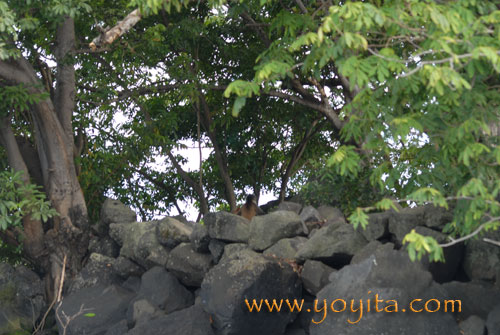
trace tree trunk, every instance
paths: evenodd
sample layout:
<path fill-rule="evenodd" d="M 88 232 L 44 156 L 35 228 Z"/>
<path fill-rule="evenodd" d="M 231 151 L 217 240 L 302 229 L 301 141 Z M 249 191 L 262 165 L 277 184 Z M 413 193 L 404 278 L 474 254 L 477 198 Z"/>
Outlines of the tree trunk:
<path fill-rule="evenodd" d="M 51 203 L 59 215 L 52 220 L 52 224 L 45 231 L 40 222 L 32 221 L 28 218 L 24 220 L 26 238 L 24 242 L 27 252 L 47 276 L 49 298 L 55 293 L 60 277 L 63 257 L 67 257 L 66 271 L 70 277 L 81 269 L 83 258 L 87 251 L 89 236 L 89 225 L 87 209 L 83 194 L 76 175 L 73 157 L 73 131 L 71 122 L 75 105 L 75 75 L 74 66 L 71 62 L 74 45 L 74 21 L 67 16 L 57 30 L 55 52 L 57 63 L 57 85 L 53 101 L 48 98 L 40 99 L 29 108 L 33 122 L 33 130 L 44 188 Z M 22 57 L 0 61 L 0 78 L 8 85 L 22 85 L 27 88 L 30 94 L 40 96 L 43 92 L 42 85 L 34 69 L 26 59 Z M 11 167 L 18 171 L 23 171 L 29 181 L 28 170 L 13 136 L 9 134 L 10 126 L 6 128 L 4 121 L 2 132 L 2 144 L 6 147 Z"/>

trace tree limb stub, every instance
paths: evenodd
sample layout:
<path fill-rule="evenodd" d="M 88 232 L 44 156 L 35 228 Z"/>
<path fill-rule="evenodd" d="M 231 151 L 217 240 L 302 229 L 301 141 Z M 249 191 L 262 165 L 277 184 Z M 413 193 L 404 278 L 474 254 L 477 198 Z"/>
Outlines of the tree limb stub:
<path fill-rule="evenodd" d="M 126 33 L 136 24 L 141 20 L 142 16 L 139 9 L 135 9 L 135 10 L 128 14 L 123 20 L 118 22 L 115 26 L 93 39 L 93 40 L 89 45 L 93 52 L 98 48 L 111 44 L 117 39 Z"/>

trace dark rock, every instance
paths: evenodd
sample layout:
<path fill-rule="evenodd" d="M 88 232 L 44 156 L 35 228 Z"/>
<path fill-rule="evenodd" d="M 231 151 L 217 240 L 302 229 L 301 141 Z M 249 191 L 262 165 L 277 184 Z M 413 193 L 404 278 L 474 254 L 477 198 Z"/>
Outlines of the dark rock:
<path fill-rule="evenodd" d="M 127 325 L 127 319 L 126 321 L 125 319 L 118 322 L 112 326 L 106 331 L 105 335 L 121 335 L 126 334 L 129 329 Z"/>
<path fill-rule="evenodd" d="M 215 213 L 208 213 L 205 217 L 205 224 L 208 230 L 210 237 L 213 238 L 229 242 L 246 242 L 248 241 L 250 229 L 248 220 L 241 216 L 226 212 L 219 212 Z"/>
<path fill-rule="evenodd" d="M 169 258 L 167 262 L 166 268 L 180 280 L 185 286 L 194 286 L 199 287 L 206 273 L 212 265 L 212 258 L 210 254 L 206 254 L 198 253 L 192 250 L 190 243 L 182 243 L 170 252 Z"/>
<path fill-rule="evenodd" d="M 459 334 L 458 326 L 452 316 L 448 313 L 403 313 L 402 310 L 416 297 L 424 299 L 428 297 L 436 298 L 440 292 L 440 287 L 433 284 L 431 274 L 425 270 L 421 264 L 409 261 L 407 253 L 386 248 L 378 248 L 374 254 L 360 263 L 346 266 L 337 272 L 333 272 L 330 276 L 330 283 L 323 288 L 317 295 L 319 311 L 324 307 L 323 302 L 326 298 L 328 309 L 335 299 L 343 299 L 347 306 L 346 312 L 338 313 L 328 313 L 322 322 L 316 325 L 311 325 L 310 330 L 311 335 L 336 334 L 386 335 L 415 334 Z M 394 303 L 388 300 L 396 299 L 399 313 L 375 312 L 375 297 L 383 301 L 376 306 L 394 309 Z M 351 300 L 354 304 L 353 308 L 357 309 L 361 308 L 360 299 L 367 305 L 367 299 L 371 299 L 371 311 L 367 313 L 367 306 L 363 306 L 363 316 L 360 311 L 350 312 Z M 315 312 L 312 319 L 317 322 L 321 321 L 324 316 L 323 312 Z M 339 300 L 334 307 L 338 310 L 342 310 L 342 304 Z M 349 324 L 348 320 L 356 324 Z"/>
<path fill-rule="evenodd" d="M 463 259 L 464 249 L 464 245 L 461 243 L 443 249 L 443 251 L 445 262 L 430 262 L 427 256 L 420 260 L 433 276 L 434 280 L 440 283 L 449 282 L 455 278 Z M 437 240 L 438 243 L 443 243 L 448 240 L 448 236 L 442 233 L 423 226 L 417 226 L 415 229 L 416 232 L 424 236 L 430 236 Z"/>
<path fill-rule="evenodd" d="M 262 256 L 250 250 L 246 249 L 236 253 L 222 258 L 218 265 L 214 266 L 205 277 L 201 287 L 200 295 L 202 300 L 202 305 L 206 312 L 212 315 L 217 334 L 236 334 L 240 335 L 269 334 L 282 334 L 285 330 L 287 324 L 294 319 L 294 315 L 288 312 L 273 313 L 262 310 L 258 313 L 251 313 L 245 303 L 245 298 L 251 304 L 254 298 L 257 302 L 261 299 L 279 299 L 300 299 L 301 293 L 301 285 L 296 273 L 286 264 L 279 264 Z"/>
<path fill-rule="evenodd" d="M 116 258 L 112 264 L 113 269 L 116 274 L 125 279 L 131 276 L 135 276 L 140 277 L 145 271 L 145 269 L 129 259 L 125 257 L 120 256 Z"/>
<path fill-rule="evenodd" d="M 63 334 L 63 324 L 58 320 L 64 320 L 63 313 L 68 316 L 77 316 L 67 324 L 67 335 L 79 335 L 83 334 L 92 335 L 98 335 L 105 334 L 109 327 L 119 322 L 124 319 L 128 304 L 135 294 L 116 285 L 112 285 L 107 287 L 101 286 L 95 286 L 81 289 L 65 297 L 62 301 L 61 307 L 58 311 L 61 318 L 57 319 L 60 334 Z M 84 316 L 87 313 L 94 313 L 93 317 Z M 83 307 L 83 313 L 78 313 Z"/>
<path fill-rule="evenodd" d="M 360 226 L 358 230 L 368 241 L 377 240 L 385 236 L 388 232 L 389 217 L 393 214 L 388 211 L 387 212 L 377 213 L 368 214 L 368 219 L 369 223 L 364 229 Z"/>
<path fill-rule="evenodd" d="M 302 209 L 302 205 L 299 203 L 287 201 L 285 201 L 278 205 L 278 207 L 274 210 L 283 211 L 291 211 L 297 213 L 295 214 L 299 214 L 301 209 Z"/>
<path fill-rule="evenodd" d="M 367 243 L 364 237 L 358 232 L 354 231 L 353 226 L 349 224 L 338 223 L 320 228 L 303 246 L 297 253 L 296 258 L 302 260 L 310 259 L 323 260 L 329 264 L 334 264 L 344 265 L 349 263 L 353 255 L 364 247 Z"/>
<path fill-rule="evenodd" d="M 139 299 L 131 302 L 128 308 L 127 313 L 127 320 L 128 328 L 131 328 L 138 324 L 150 321 L 153 318 L 160 315 L 165 314 L 157 309 L 153 304 L 146 299 Z"/>
<path fill-rule="evenodd" d="M 145 273 L 142 277 L 141 286 L 137 298 L 133 300 L 147 299 L 154 307 L 163 310 L 166 314 L 186 308 L 194 303 L 194 298 L 192 293 L 182 286 L 174 275 L 168 272 L 164 268 L 158 267 L 154 267 Z"/>
<path fill-rule="evenodd" d="M 107 198 L 104 202 L 101 210 L 99 223 L 92 226 L 93 230 L 101 237 L 108 235 L 109 225 L 112 223 L 124 223 L 135 222 L 137 217 L 135 212 L 125 205 L 118 200 Z"/>
<path fill-rule="evenodd" d="M 437 207 L 431 204 L 429 205 L 423 206 L 424 210 L 424 223 L 426 227 L 432 228 L 436 228 L 440 230 L 448 223 L 453 221 L 453 210 L 448 210 L 442 207 Z"/>
<path fill-rule="evenodd" d="M 398 212 L 390 211 L 391 215 L 389 216 L 388 229 L 391 234 L 393 234 L 395 243 L 398 248 L 402 245 L 402 241 L 407 234 L 411 232 L 411 230 L 420 225 L 424 225 L 425 221 L 424 219 L 425 211 L 425 207 L 417 207 L 413 208 L 406 208 Z"/>
<path fill-rule="evenodd" d="M 0 263 L 0 334 L 30 334 L 33 327 L 33 321 L 39 317 L 44 306 L 44 291 L 42 282 L 36 274 L 22 265 L 15 268 L 8 264 L 4 263 Z"/>
<path fill-rule="evenodd" d="M 134 261 L 143 267 L 148 269 L 156 265 L 164 266 L 168 258 L 168 252 L 160 243 L 157 237 L 157 229 L 158 221 L 153 221 L 149 222 L 136 222 L 124 224 L 110 224 L 110 229 L 109 234 L 121 247 L 120 256 L 126 257 Z"/>
<path fill-rule="evenodd" d="M 297 328 L 293 328 L 295 329 L 290 329 L 286 331 L 284 335 L 307 335 L 307 334 L 303 329 Z"/>
<path fill-rule="evenodd" d="M 500 333 L 500 304 L 498 304 L 488 315 L 486 322 L 486 326 L 488 335 L 499 335 Z"/>
<path fill-rule="evenodd" d="M 139 292 L 141 285 L 141 278 L 136 276 L 130 276 L 122 283 L 121 287 L 122 287 L 136 294 Z"/>
<path fill-rule="evenodd" d="M 288 238 L 282 239 L 267 249 L 262 253 L 265 255 L 272 255 L 272 256 L 284 259 L 294 260 L 297 252 L 303 245 L 307 240 L 307 238 L 300 236 L 292 238 Z"/>
<path fill-rule="evenodd" d="M 251 250 L 247 244 L 241 243 L 231 243 L 233 244 L 228 244 L 224 246 L 224 250 L 221 259 L 223 259 L 227 257 L 231 257 L 231 255 L 235 254 L 243 250 Z"/>
<path fill-rule="evenodd" d="M 394 249 L 394 244 L 390 243 L 383 244 L 380 242 L 376 240 L 372 240 L 361 249 L 357 252 L 355 254 L 351 260 L 350 264 L 356 264 L 360 263 L 371 256 L 377 249 L 382 248 L 387 248 L 390 250 Z"/>
<path fill-rule="evenodd" d="M 443 288 L 447 291 L 447 299 L 452 300 L 461 300 L 461 311 L 460 316 L 465 319 L 472 315 L 476 315 L 484 319 L 486 319 L 490 311 L 497 305 L 500 300 L 500 289 L 488 283 L 480 282 L 470 282 L 466 283 L 454 281 L 452 282 L 442 284 Z"/>
<path fill-rule="evenodd" d="M 485 335 L 485 321 L 477 316 L 476 315 L 472 315 L 465 320 L 459 323 L 460 331 L 461 329 L 461 334 L 466 335 Z"/>
<path fill-rule="evenodd" d="M 341 222 L 345 223 L 346 221 L 344 216 L 341 210 L 335 207 L 334 207 L 327 205 L 322 205 L 317 209 L 322 218 L 332 223 Z"/>
<path fill-rule="evenodd" d="M 254 217 L 250 224 L 250 236 L 248 243 L 252 249 L 260 251 L 265 249 L 271 246 L 275 243 L 284 238 L 294 237 L 304 233 L 304 225 L 301 219 L 296 213 L 289 211 L 276 211 L 266 215 Z"/>
<path fill-rule="evenodd" d="M 139 324 L 127 333 L 127 335 L 140 335 L 153 334 L 158 335 L 165 334 L 188 335 L 213 335 L 214 333 L 210 324 L 210 316 L 204 312 L 201 307 L 194 305 L 194 306 L 166 315 L 160 316 L 147 322 Z"/>
<path fill-rule="evenodd" d="M 71 282 L 68 292 L 71 293 L 87 287 L 98 286 L 103 286 L 105 287 L 114 284 L 121 284 L 123 281 L 113 269 L 114 258 L 109 257 L 96 253 L 90 255 L 89 259 L 84 267 Z"/>
<path fill-rule="evenodd" d="M 323 287 L 329 283 L 329 278 L 330 274 L 336 270 L 330 267 L 319 261 L 307 260 L 304 264 L 301 274 L 301 278 L 303 283 L 304 288 L 310 293 L 315 296 Z"/>
<path fill-rule="evenodd" d="M 111 238 L 109 236 L 99 237 L 95 236 L 90 240 L 88 249 L 90 253 L 97 253 L 106 256 L 114 258 L 118 257 L 120 250 L 120 246 Z"/>
<path fill-rule="evenodd" d="M 193 232 L 193 228 L 186 224 L 172 218 L 168 217 L 158 221 L 156 227 L 157 231 L 156 231 L 158 240 L 162 245 L 169 249 L 173 249 L 174 248 L 181 243 L 188 242 L 190 241 L 190 236 Z"/>
<path fill-rule="evenodd" d="M 209 247 L 210 237 L 206 225 L 196 224 L 190 236 L 190 240 L 192 245 L 193 250 L 197 252 L 205 253 L 209 251 Z"/>
<path fill-rule="evenodd" d="M 213 263 L 216 264 L 219 262 L 224 252 L 224 249 L 227 244 L 221 240 L 213 239 L 209 242 L 208 248 L 212 256 Z"/>
<path fill-rule="evenodd" d="M 473 239 L 469 240 L 465 247 L 464 270 L 468 277 L 472 280 L 483 280 L 494 281 L 495 279 L 500 282 L 500 278 L 496 278 L 498 271 L 500 268 L 500 248 L 497 246 L 483 241 L 482 238 L 489 238 L 496 241 L 500 241 L 500 229 L 494 231 L 490 231 L 481 235 L 481 239 Z"/>
<path fill-rule="evenodd" d="M 324 218 L 319 212 L 317 209 L 312 206 L 306 206 L 301 210 L 300 215 L 300 219 L 304 221 L 305 222 L 318 222 L 323 220 Z"/>

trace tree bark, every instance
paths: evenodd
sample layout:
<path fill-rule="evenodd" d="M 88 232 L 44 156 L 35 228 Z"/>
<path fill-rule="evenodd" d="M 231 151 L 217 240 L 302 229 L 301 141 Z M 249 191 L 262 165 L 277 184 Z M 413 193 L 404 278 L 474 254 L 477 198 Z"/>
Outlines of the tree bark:
<path fill-rule="evenodd" d="M 48 98 L 41 98 L 29 108 L 33 122 L 33 131 L 45 190 L 52 205 L 59 214 L 53 221 L 47 231 L 41 230 L 38 225 L 33 225 L 34 229 L 25 231 L 27 239 L 23 242 L 36 250 L 43 240 L 44 251 L 40 253 L 44 259 L 40 264 L 44 272 L 49 275 L 47 279 L 50 283 L 48 291 L 49 296 L 53 295 L 60 279 L 59 275 L 63 257 L 67 256 L 68 275 L 72 275 L 81 269 L 83 258 L 87 251 L 89 236 L 89 225 L 87 209 L 83 194 L 76 175 L 73 157 L 73 132 L 71 122 L 75 105 L 74 97 L 75 87 L 75 74 L 71 58 L 74 46 L 74 21 L 67 16 L 57 30 L 55 53 L 57 64 L 57 86 L 53 101 Z M 16 85 L 23 84 L 31 94 L 41 96 L 44 87 L 30 63 L 22 56 L 15 59 L 0 60 L 0 78 L 8 85 Z M 6 150 L 13 169 L 28 173 L 16 142 L 17 149 Z M 11 135 L 7 145 L 14 146 Z"/>

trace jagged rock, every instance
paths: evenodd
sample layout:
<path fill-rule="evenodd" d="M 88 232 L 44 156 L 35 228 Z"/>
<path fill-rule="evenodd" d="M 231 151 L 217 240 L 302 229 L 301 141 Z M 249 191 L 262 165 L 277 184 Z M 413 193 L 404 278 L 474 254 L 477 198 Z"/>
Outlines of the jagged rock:
<path fill-rule="evenodd" d="M 454 300 L 460 300 L 461 302 L 462 310 L 459 315 L 464 319 L 472 315 L 476 315 L 484 319 L 486 319 L 490 311 L 497 305 L 500 300 L 500 289 L 489 283 L 475 281 L 477 282 L 466 282 L 468 283 L 454 281 L 452 282 L 442 284 L 442 286 L 447 292 L 447 299 Z"/>
<path fill-rule="evenodd" d="M 323 205 L 317 208 L 320 215 L 327 221 L 331 223 L 342 222 L 346 222 L 343 214 L 341 210 L 335 207 L 334 207 L 327 205 Z"/>
<path fill-rule="evenodd" d="M 388 221 L 388 229 L 390 233 L 394 235 L 394 241 L 396 242 L 396 246 L 399 247 L 402 245 L 402 241 L 407 234 L 411 232 L 411 230 L 420 225 L 424 225 L 425 221 L 424 217 L 425 213 L 424 207 L 417 207 L 413 208 L 406 208 L 398 212 L 389 211 L 390 215 Z"/>
<path fill-rule="evenodd" d="M 160 316 L 154 319 L 144 323 L 140 323 L 126 334 L 128 335 L 163 334 L 190 335 L 213 335 L 214 333 L 210 324 L 210 316 L 204 312 L 201 307 L 194 305 L 194 306 L 166 315 Z"/>
<path fill-rule="evenodd" d="M 114 284 L 121 284 L 122 280 L 113 269 L 114 258 L 95 253 L 90 255 L 90 256 L 88 261 L 84 267 L 71 282 L 68 292 L 71 293 L 87 287 L 98 286 L 96 285 L 107 286 Z"/>
<path fill-rule="evenodd" d="M 310 293 L 315 296 L 323 287 L 329 283 L 329 278 L 330 274 L 336 270 L 330 267 L 319 261 L 307 260 L 304 264 L 301 274 L 301 278 L 303 283 L 304 288 Z"/>
<path fill-rule="evenodd" d="M 104 334 L 110 326 L 124 319 L 127 307 L 134 295 L 134 293 L 115 285 L 107 286 L 97 286 L 84 288 L 69 295 L 64 298 L 59 313 L 60 315 L 77 316 L 82 306 L 85 311 L 67 324 L 66 335 L 79 335 L 83 334 L 92 335 L 97 335 Z M 57 322 L 60 334 L 63 334 L 63 326 L 57 318 Z M 90 313 L 96 314 L 92 317 L 88 317 L 83 314 Z"/>
<path fill-rule="evenodd" d="M 460 331 L 461 329 L 461 334 L 466 335 L 484 335 L 485 333 L 485 321 L 479 317 L 475 315 L 472 315 L 465 320 L 459 323 Z"/>
<path fill-rule="evenodd" d="M 286 259 L 293 260 L 297 252 L 303 245 L 308 239 L 302 236 L 298 236 L 293 238 L 288 238 L 282 239 L 267 249 L 262 253 L 265 255 L 272 255 L 276 257 Z"/>
<path fill-rule="evenodd" d="M 301 209 L 302 209 L 302 205 L 299 203 L 287 201 L 283 201 L 276 209 L 276 211 L 291 211 L 297 213 L 295 214 L 299 214 Z"/>
<path fill-rule="evenodd" d="M 209 251 L 209 244 L 211 239 L 210 238 L 206 225 L 196 224 L 190 236 L 190 239 L 193 250 L 197 252 L 205 253 Z"/>
<path fill-rule="evenodd" d="M 122 203 L 118 200 L 107 198 L 104 202 L 101 210 L 99 223 L 91 227 L 98 235 L 102 237 L 108 235 L 109 225 L 112 223 L 127 223 L 136 221 L 137 217 L 136 213 L 127 206 Z"/>
<path fill-rule="evenodd" d="M 130 276 L 122 283 L 121 287 L 126 289 L 136 294 L 139 292 L 141 285 L 141 278 L 136 276 Z"/>
<path fill-rule="evenodd" d="M 391 250 L 394 249 L 394 244 L 390 243 L 383 244 L 380 242 L 376 240 L 372 240 L 361 249 L 357 252 L 356 252 L 351 260 L 350 264 L 356 264 L 360 263 L 371 256 L 377 249 L 382 248 L 387 248 Z"/>
<path fill-rule="evenodd" d="M 500 304 L 498 304 L 488 315 L 486 322 L 486 326 L 488 333 L 488 335 L 496 335 L 500 334 Z"/>
<path fill-rule="evenodd" d="M 164 246 L 169 249 L 173 249 L 174 248 L 181 243 L 190 241 L 190 236 L 193 232 L 193 228 L 184 223 L 170 217 L 166 217 L 158 222 L 156 226 L 157 232 L 158 241 Z"/>
<path fill-rule="evenodd" d="M 369 223 L 364 229 L 359 225 L 358 230 L 368 241 L 377 240 L 385 236 L 388 232 L 388 228 L 389 218 L 392 214 L 391 212 L 387 211 L 388 212 L 376 213 L 368 214 L 368 219 Z"/>
<path fill-rule="evenodd" d="M 334 263 L 342 265 L 348 264 L 355 253 L 368 243 L 359 232 L 354 231 L 353 226 L 349 224 L 337 223 L 320 228 L 303 246 L 297 253 L 296 258 L 300 260 L 312 259 L 319 260 L 324 260 L 330 263 Z"/>
<path fill-rule="evenodd" d="M 251 305 L 253 299 L 269 299 L 300 299 L 301 293 L 301 285 L 296 273 L 286 264 L 279 264 L 249 249 L 246 249 L 228 256 L 224 255 L 219 264 L 213 267 L 205 277 L 201 287 L 200 295 L 203 307 L 207 313 L 212 315 L 217 334 L 227 335 L 232 334 L 244 335 L 265 334 L 282 334 L 285 330 L 287 324 L 293 319 L 294 315 L 288 312 L 273 313 L 262 311 L 258 313 L 250 313 L 244 302 L 248 298 Z"/>
<path fill-rule="evenodd" d="M 430 262 L 427 256 L 422 258 L 421 262 L 431 273 L 435 281 L 439 283 L 449 282 L 455 278 L 463 259 L 464 251 L 464 245 L 461 243 L 443 249 L 443 251 L 445 262 Z M 416 232 L 424 236 L 430 236 L 437 240 L 439 243 L 443 243 L 447 241 L 447 235 L 423 226 L 417 226 L 415 229 Z"/>
<path fill-rule="evenodd" d="M 208 248 L 212 257 L 213 263 L 216 264 L 219 262 L 224 252 L 224 249 L 227 244 L 224 242 L 220 240 L 216 239 L 212 239 L 209 243 Z"/>
<path fill-rule="evenodd" d="M 15 268 L 8 264 L 4 263 L 0 263 L 0 334 L 30 334 L 33 327 L 33 320 L 38 318 L 44 306 L 44 291 L 42 282 L 38 276 L 32 271 L 21 265 Z"/>
<path fill-rule="evenodd" d="M 145 272 L 144 268 L 143 268 L 129 259 L 125 257 L 120 256 L 114 260 L 112 264 L 113 269 L 116 274 L 123 278 L 128 278 L 132 276 L 140 277 Z"/>
<path fill-rule="evenodd" d="M 442 207 L 437 207 L 431 204 L 422 207 L 424 212 L 424 223 L 426 227 L 432 228 L 436 228 L 440 230 L 448 223 L 453 221 L 453 212 Z"/>
<path fill-rule="evenodd" d="M 136 222 L 124 224 L 110 224 L 110 229 L 109 234 L 121 247 L 120 256 L 126 257 L 134 261 L 143 267 L 148 269 L 156 265 L 164 266 L 168 258 L 168 252 L 160 243 L 157 237 L 157 228 L 158 221 L 152 221 L 148 222 Z"/>
<path fill-rule="evenodd" d="M 254 217 L 250 224 L 250 236 L 248 243 L 252 249 L 260 251 L 265 249 L 271 246 L 278 241 L 284 238 L 294 237 L 304 233 L 304 225 L 301 219 L 296 213 L 289 211 L 276 211 L 266 215 Z"/>
<path fill-rule="evenodd" d="M 233 244 L 228 244 L 224 246 L 224 250 L 221 258 L 219 261 L 219 262 L 223 259 L 227 257 L 231 257 L 231 255 L 235 254 L 243 250 L 250 250 L 249 246 L 247 244 L 241 243 L 231 243 Z"/>
<path fill-rule="evenodd" d="M 146 299 L 156 308 L 163 310 L 166 314 L 186 308 L 194 303 L 194 298 L 192 293 L 188 291 L 185 287 L 181 285 L 175 276 L 167 271 L 163 268 L 156 266 L 145 273 L 142 277 L 140 289 L 134 302 L 142 299 Z"/>
<path fill-rule="evenodd" d="M 317 298 L 321 303 L 325 298 L 330 309 L 330 303 L 337 299 L 342 299 L 346 302 L 347 310 L 342 313 L 328 313 L 323 322 L 310 327 L 310 335 L 339 334 L 347 335 L 354 334 L 366 335 L 383 334 L 387 335 L 416 334 L 459 334 L 458 327 L 453 317 L 448 313 L 403 313 L 401 309 L 409 307 L 409 302 L 416 297 L 424 299 L 436 298 L 440 299 L 444 293 L 440 291 L 440 287 L 433 284 L 431 274 L 425 270 L 421 264 L 410 261 L 406 253 L 399 251 L 383 248 L 376 250 L 374 254 L 360 263 L 346 266 L 330 275 L 330 282 L 318 293 Z M 399 313 L 373 313 L 375 297 L 383 301 L 378 304 L 379 308 L 385 308 L 394 304 L 388 300 L 396 299 Z M 363 315 L 359 312 L 350 312 L 351 301 L 354 301 L 354 308 L 359 310 L 361 298 L 365 304 L 368 298 L 372 301 L 371 312 L 367 314 L 365 305 Z M 322 313 L 312 316 L 316 322 L 323 317 Z M 342 310 L 342 303 L 338 302 L 334 307 L 338 310 Z M 351 325 L 345 320 L 349 320 L 356 323 Z"/>
<path fill-rule="evenodd" d="M 118 257 L 120 252 L 120 248 L 118 244 L 114 240 L 108 236 L 100 237 L 95 236 L 90 240 L 88 249 L 90 253 L 96 253 L 104 255 L 110 257 L 114 258 Z"/>
<path fill-rule="evenodd" d="M 497 246 L 483 241 L 482 238 L 489 238 L 493 240 L 500 241 L 500 229 L 494 231 L 490 231 L 482 235 L 480 239 L 475 239 L 469 240 L 465 247 L 464 268 L 466 275 L 472 280 L 485 280 L 494 281 L 495 279 L 500 282 L 500 278 L 496 278 L 498 271 L 500 268 L 500 248 Z"/>
<path fill-rule="evenodd" d="M 305 206 L 300 212 L 300 218 L 305 222 L 318 222 L 323 220 L 324 218 L 319 212 L 317 209 L 312 206 Z"/>
<path fill-rule="evenodd" d="M 250 228 L 248 223 L 250 222 L 241 216 L 226 212 L 218 212 L 216 213 L 210 213 L 205 216 L 205 224 L 207 227 L 210 237 L 213 238 L 229 242 L 247 242 L 249 237 Z"/>
<path fill-rule="evenodd" d="M 210 254 L 204 254 L 193 251 L 189 243 L 182 243 L 170 252 L 166 268 L 171 272 L 186 286 L 200 286 L 204 276 L 212 265 L 212 258 Z"/>
<path fill-rule="evenodd" d="M 139 299 L 131 302 L 128 308 L 127 313 L 127 322 L 128 328 L 131 328 L 138 324 L 150 321 L 150 320 L 156 316 L 159 316 L 165 313 L 158 310 L 149 300 L 145 299 Z"/>
<path fill-rule="evenodd" d="M 106 331 L 105 335 L 121 335 L 126 334 L 129 329 L 127 325 L 127 319 L 126 321 L 125 319 L 118 322 L 112 326 Z"/>
<path fill-rule="evenodd" d="M 307 335 L 307 334 L 304 330 L 299 328 L 294 328 L 296 329 L 290 329 L 286 331 L 284 335 Z"/>

